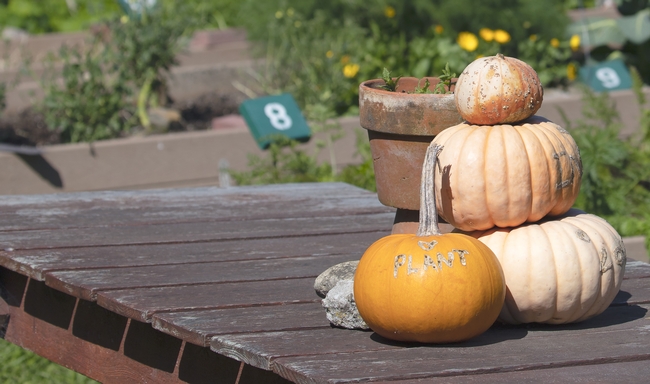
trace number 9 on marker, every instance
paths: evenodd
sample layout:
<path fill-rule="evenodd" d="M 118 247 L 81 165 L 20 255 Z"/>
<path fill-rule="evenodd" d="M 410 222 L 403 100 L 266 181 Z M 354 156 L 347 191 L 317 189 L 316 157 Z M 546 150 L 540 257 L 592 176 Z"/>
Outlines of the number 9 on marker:
<path fill-rule="evenodd" d="M 270 144 L 274 135 L 280 134 L 292 139 L 303 142 L 307 141 L 311 138 L 311 133 L 310 129 L 293 97 L 289 94 L 280 94 L 282 95 L 269 96 L 247 100 L 241 104 L 239 109 L 259 147 L 265 150 Z"/>

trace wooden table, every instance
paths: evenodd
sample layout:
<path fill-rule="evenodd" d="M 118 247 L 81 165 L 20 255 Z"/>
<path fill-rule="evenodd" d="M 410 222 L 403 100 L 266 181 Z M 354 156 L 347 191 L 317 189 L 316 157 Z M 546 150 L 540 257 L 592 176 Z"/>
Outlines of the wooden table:
<path fill-rule="evenodd" d="M 454 382 L 645 382 L 650 373 L 650 264 L 629 261 L 621 291 L 607 312 L 580 324 L 561 326 L 493 326 L 488 332 L 466 343 L 440 346 L 408 345 L 387 341 L 370 332 L 331 328 L 313 288 L 315 276 L 336 263 L 359 258 L 367 246 L 390 231 L 395 211 L 379 204 L 375 195 L 345 184 L 325 183 L 219 189 L 207 188 L 0 197 L 0 330 L 7 340 L 100 381 L 117 383 L 138 382 L 274 383 L 290 381 L 310 383 L 376 381 L 394 381 L 402 383 Z"/>

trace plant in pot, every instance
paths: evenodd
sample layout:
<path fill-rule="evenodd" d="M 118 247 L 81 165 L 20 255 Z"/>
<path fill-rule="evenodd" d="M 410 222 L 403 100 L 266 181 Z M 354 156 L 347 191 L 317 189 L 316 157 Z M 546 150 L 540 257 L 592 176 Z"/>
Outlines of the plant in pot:
<path fill-rule="evenodd" d="M 420 200 L 419 189 L 423 161 L 428 146 L 436 135 L 445 129 L 460 123 L 462 119 L 456 108 L 453 92 L 456 76 L 450 72 L 447 66 L 440 77 L 425 77 L 420 79 L 413 77 L 391 77 L 390 72 L 385 69 L 382 78 L 364 81 L 359 85 L 359 113 L 361 126 L 367 130 L 373 159 L 378 197 L 382 204 L 397 208 L 392 233 L 414 233 L 418 227 L 419 204 Z"/>

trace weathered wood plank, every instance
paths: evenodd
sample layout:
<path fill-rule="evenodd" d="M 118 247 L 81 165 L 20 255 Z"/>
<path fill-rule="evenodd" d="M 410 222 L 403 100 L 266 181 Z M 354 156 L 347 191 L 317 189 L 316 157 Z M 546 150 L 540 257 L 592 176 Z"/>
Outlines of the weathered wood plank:
<path fill-rule="evenodd" d="M 215 336 L 212 340 L 210 345 L 212 350 L 218 353 L 266 370 L 271 370 L 273 361 L 279 357 L 315 355 L 326 355 L 343 352 L 349 354 L 363 352 L 400 349 L 404 347 L 389 343 L 380 343 L 372 339 L 373 332 L 365 331 L 329 328 L 300 331 L 269 332 L 238 335 L 231 335 Z"/>
<path fill-rule="evenodd" d="M 530 370 L 472 375 L 466 375 L 451 377 L 390 381 L 395 384 L 414 384 L 437 383 L 442 382 L 452 384 L 458 383 L 501 384 L 540 383 L 590 383 L 645 383 L 650 375 L 650 361 L 646 360 L 640 361 L 586 365 L 556 368 L 547 368 Z"/>
<path fill-rule="evenodd" d="M 211 222 L 194 222 L 155 224 L 144 226 L 128 226 L 99 228 L 75 228 L 44 230 L 32 230 L 9 232 L 0 232 L 0 249 L 26 250 L 31 249 L 51 249 L 65 247 L 107 246 L 118 245 L 145 244 L 169 244 L 185 242 L 204 242 L 220 240 L 266 238 L 264 237 L 300 236 L 357 232 L 370 232 L 390 229 L 394 218 L 393 213 L 381 213 L 345 216 L 288 218 L 289 219 L 267 219 L 243 221 Z"/>
<path fill-rule="evenodd" d="M 339 254 L 337 255 L 301 257 L 224 262 L 198 263 L 179 265 L 153 265 L 137 267 L 92 269 L 86 270 L 53 272 L 46 274 L 45 283 L 49 286 L 87 300 L 94 300 L 97 292 L 117 289 L 142 288 L 206 284 L 213 283 L 239 282 L 269 280 L 305 278 L 315 279 L 321 272 L 334 265 L 342 262 L 359 259 L 362 254 Z"/>
<path fill-rule="evenodd" d="M 319 183 L 270 186 L 266 188 L 241 187 L 225 189 L 215 188 L 171 189 L 148 191 L 123 191 L 30 196 L 0 197 L 0 232 L 33 229 L 77 228 L 87 226 L 98 227 L 191 221 L 222 221 L 232 219 L 253 219 L 309 216 L 314 214 L 329 215 L 387 212 L 394 212 L 394 209 L 381 205 L 373 193 L 343 183 Z"/>
<path fill-rule="evenodd" d="M 47 272 L 62 270 L 71 271 L 76 270 L 115 267 L 143 266 L 176 264 L 181 265 L 196 263 L 220 261 L 254 260 L 306 256 L 324 256 L 343 253 L 360 254 L 371 244 L 381 237 L 390 234 L 389 230 L 349 233 L 330 235 L 313 235 L 300 237 L 300 247 L 282 237 L 240 240 L 228 240 L 211 242 L 133 245 L 106 247 L 85 247 L 50 250 L 21 250 L 10 252 L 0 252 L 0 265 L 37 280 L 44 280 Z"/>
<path fill-rule="evenodd" d="M 625 274 L 624 278 L 626 279 L 641 278 L 645 278 L 650 277 L 650 264 L 644 262 L 632 260 L 628 260 L 625 269 Z"/>
<path fill-rule="evenodd" d="M 206 341 L 211 335 L 246 332 L 260 332 L 274 325 L 264 323 L 275 317 L 267 317 L 262 310 L 247 314 L 247 320 L 252 322 L 250 327 L 242 322 L 236 330 L 228 327 L 231 315 L 237 318 L 231 322 L 240 321 L 239 311 L 231 313 L 230 309 L 201 311 L 182 311 L 182 306 L 176 307 L 171 313 L 155 312 L 159 308 L 184 296 L 191 297 L 184 305 L 192 303 L 198 308 L 208 306 L 233 307 L 233 298 L 221 291 L 218 296 L 206 298 L 209 302 L 198 301 L 203 297 L 204 288 L 184 287 L 170 287 L 168 288 L 154 288 L 150 290 L 159 295 L 156 299 L 146 290 L 138 290 L 137 305 L 133 299 L 127 301 L 126 297 L 116 297 L 121 291 L 100 292 L 98 299 L 102 304 L 130 317 L 148 319 L 148 313 L 154 314 L 151 320 L 156 328 L 196 344 L 205 345 Z M 303 327 L 309 328 L 327 325 L 324 311 L 320 306 L 314 311 L 310 306 L 282 306 L 291 313 L 288 320 L 285 316 L 278 320 L 282 325 L 291 320 L 291 328 L 299 329 Z M 612 305 L 633 305 L 650 303 L 650 288 L 645 284 L 650 284 L 648 280 L 640 279 L 636 280 L 625 280 L 621 291 Z M 282 298 L 296 300 L 317 300 L 313 293 L 313 278 L 299 279 L 286 286 L 295 286 L 296 292 L 291 292 L 291 296 L 282 294 Z M 249 283 L 254 287 L 268 286 L 270 290 L 275 290 L 273 286 L 280 283 L 274 281 L 264 282 L 227 284 L 229 289 L 239 286 L 244 290 Z M 249 305 L 250 301 L 241 301 L 238 305 Z M 269 308 L 273 316 L 277 316 L 273 309 Z M 199 289 L 196 294 L 190 292 L 195 289 Z M 103 303 L 107 299 L 114 303 Z M 305 314 L 296 310 L 306 310 Z M 165 297 L 172 298 L 167 301 Z M 559 326 L 552 329 L 558 330 Z"/>
<path fill-rule="evenodd" d="M 97 302 L 100 306 L 127 317 L 142 321 L 150 321 L 153 315 L 160 312 L 185 311 L 227 308 L 236 308 L 277 305 L 297 303 L 316 303 L 320 301 L 313 288 L 314 278 L 295 279 L 215 284 L 189 285 L 179 286 L 103 291 L 97 292 Z"/>
<path fill-rule="evenodd" d="M 152 324 L 154 328 L 197 345 L 209 346 L 213 336 L 221 334 L 231 334 L 254 333 L 276 331 L 290 331 L 321 328 L 330 328 L 330 324 L 326 317 L 325 310 L 320 302 L 272 306 L 235 308 L 197 311 L 162 313 L 152 315 Z"/>
<path fill-rule="evenodd" d="M 296 344 L 296 350 L 292 353 L 285 351 L 281 335 L 263 345 L 261 338 L 252 342 L 251 338 L 259 335 L 216 336 L 215 350 L 235 356 L 235 352 L 228 352 L 227 348 L 237 349 L 238 356 L 246 356 L 241 349 L 244 344 L 250 349 L 265 350 L 268 360 L 273 354 L 272 349 L 274 345 L 277 355 L 270 362 L 271 368 L 285 378 L 300 383 L 337 383 L 367 381 L 383 381 L 401 379 L 418 379 L 501 372 L 641 360 L 650 359 L 650 318 L 646 317 L 648 307 L 630 306 L 626 307 L 611 307 L 605 314 L 584 323 L 561 327 L 494 327 L 482 335 L 465 343 L 440 346 L 401 346 L 387 341 L 373 334 L 360 333 L 356 336 L 350 332 L 350 339 L 374 338 L 377 343 L 386 343 L 395 347 L 384 350 L 351 353 L 345 352 L 326 355 L 318 354 L 317 348 L 310 349 L 314 354 L 309 354 L 305 346 L 316 345 L 317 339 Z M 332 348 L 335 342 L 332 337 L 325 348 Z M 285 337 L 296 337 L 292 332 Z M 285 352 L 290 356 L 281 356 Z"/>
<path fill-rule="evenodd" d="M 273 360 L 289 356 L 311 356 L 333 354 L 351 354 L 364 351 L 391 349 L 426 348 L 435 348 L 435 346 L 421 346 L 417 344 L 393 343 L 372 333 L 329 328 L 316 330 L 284 332 L 268 332 L 237 335 L 216 335 L 211 342 L 211 348 L 215 351 L 264 369 L 271 369 Z M 480 359 L 480 348 L 510 340 L 522 340 L 512 346 L 524 349 L 529 346 L 534 348 L 536 338 L 563 335 L 574 335 L 631 330 L 650 324 L 650 319 L 643 319 L 649 306 L 611 308 L 601 315 L 583 323 L 559 326 L 535 325 L 524 325 L 518 326 L 496 325 L 479 337 L 468 342 L 457 344 L 458 348 L 465 352 L 462 358 L 471 359 Z"/>
<path fill-rule="evenodd" d="M 633 305 L 650 303 L 650 278 L 640 278 L 636 279 L 626 279 L 622 282 L 620 291 L 619 292 L 613 301 L 611 305 L 615 306 L 620 305 Z"/>

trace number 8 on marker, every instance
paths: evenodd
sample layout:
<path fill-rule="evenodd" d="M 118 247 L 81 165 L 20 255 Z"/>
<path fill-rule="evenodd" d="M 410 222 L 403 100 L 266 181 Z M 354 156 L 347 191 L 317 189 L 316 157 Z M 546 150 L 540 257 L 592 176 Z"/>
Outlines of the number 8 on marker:
<path fill-rule="evenodd" d="M 286 130 L 292 127 L 292 121 L 291 117 L 287 114 L 287 110 L 285 108 L 282 104 L 276 102 L 272 102 L 265 105 L 264 110 L 265 115 L 269 118 L 271 124 L 275 129 L 282 130 Z"/>

